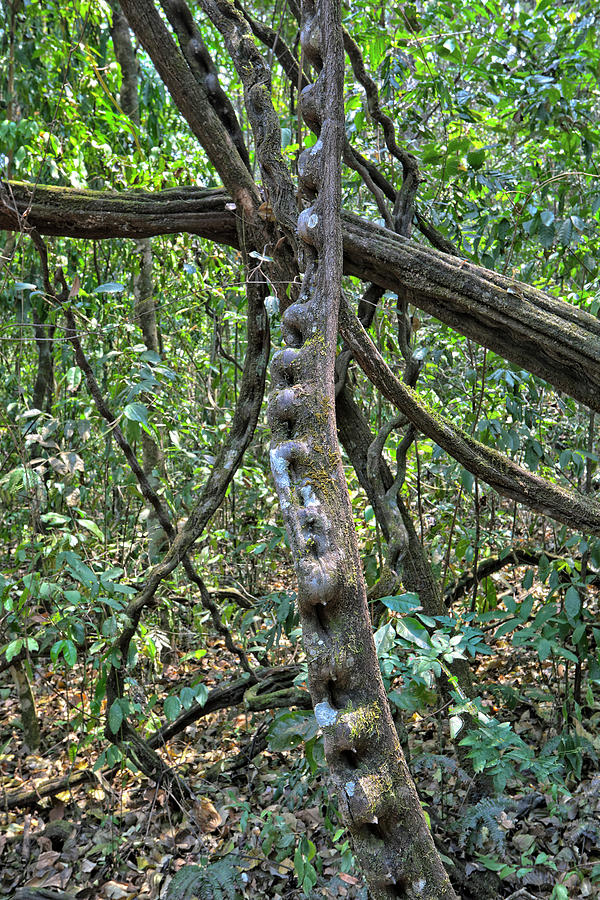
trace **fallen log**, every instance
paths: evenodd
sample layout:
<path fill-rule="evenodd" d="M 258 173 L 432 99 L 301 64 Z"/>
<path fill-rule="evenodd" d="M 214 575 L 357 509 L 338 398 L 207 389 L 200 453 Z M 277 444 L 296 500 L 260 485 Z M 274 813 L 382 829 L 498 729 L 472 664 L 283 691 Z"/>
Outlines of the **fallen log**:
<path fill-rule="evenodd" d="M 97 775 L 90 769 L 84 769 L 60 778 L 48 779 L 38 783 L 33 788 L 23 787 L 10 791 L 3 791 L 0 802 L 4 809 L 11 809 L 32 806 L 36 804 L 43 798 L 53 796 L 64 791 L 73 789 L 85 783 L 97 781 Z"/>

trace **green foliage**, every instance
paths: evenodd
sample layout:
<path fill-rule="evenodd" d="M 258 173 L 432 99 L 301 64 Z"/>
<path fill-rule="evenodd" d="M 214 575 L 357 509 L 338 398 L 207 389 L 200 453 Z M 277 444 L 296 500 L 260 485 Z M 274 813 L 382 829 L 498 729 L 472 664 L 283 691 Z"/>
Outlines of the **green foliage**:
<path fill-rule="evenodd" d="M 169 884 L 166 895 L 169 900 L 233 900 L 236 895 L 236 886 L 240 880 L 239 858 L 232 853 L 210 864 L 206 858 L 201 865 L 185 865 L 174 875 Z"/>
<path fill-rule="evenodd" d="M 492 797 L 484 797 L 468 808 L 460 821 L 460 842 L 462 847 L 468 846 L 472 849 L 481 849 L 487 841 L 490 841 L 495 852 L 500 855 L 504 853 L 506 848 L 506 833 L 500 826 L 498 820 L 499 815 L 506 810 L 507 798 L 502 796 Z"/>
<path fill-rule="evenodd" d="M 233 664 L 198 597 L 177 571 L 162 583 L 158 605 L 141 621 L 126 661 L 113 649 L 126 621 L 126 607 L 148 574 L 149 514 L 137 483 L 94 404 L 57 312 L 44 292 L 39 259 L 25 229 L 0 283 L 2 350 L 0 354 L 0 499 L 3 504 L 0 653 L 7 664 L 24 658 L 32 672 L 87 684 L 63 721 L 81 742 L 100 749 L 95 769 L 122 763 L 121 750 L 103 743 L 104 719 L 115 738 L 128 717 L 144 734 L 207 700 L 209 686 L 233 674 Z M 403 145 L 418 157 L 422 175 L 417 209 L 469 259 L 554 293 L 596 316 L 600 310 L 600 186 L 594 167 L 600 144 L 597 89 L 599 13 L 589 0 L 563 5 L 543 1 L 507 8 L 495 2 L 388 4 L 377 13 L 362 0 L 345 7 L 346 23 L 360 44 Z M 388 695 L 398 718 L 430 714 L 438 704 L 437 678 L 451 685 L 450 738 L 461 741 L 476 771 L 491 775 L 499 792 L 535 779 L 566 790 L 597 764 L 598 742 L 589 719 L 599 702 L 600 642 L 595 595 L 600 541 L 550 525 L 501 499 L 433 443 L 421 436 L 408 453 L 403 493 L 438 587 L 447 587 L 489 556 L 506 556 L 520 546 L 543 552 L 536 569 L 494 571 L 442 616 L 426 616 L 414 591 L 382 598 L 390 617 L 374 634 Z M 161 450 L 150 478 L 175 523 L 188 515 L 204 485 L 232 420 L 246 348 L 244 270 L 239 253 L 188 234 L 153 238 L 151 282 L 158 322 L 159 352 L 147 346 L 135 297 L 141 268 L 139 249 L 124 239 L 92 242 L 47 238 L 52 273 L 61 266 L 69 283 L 80 280 L 80 292 L 71 299 L 83 346 L 104 397 L 140 460 L 149 439 Z M 14 56 L 14 119 L 0 120 L 0 163 L 4 175 L 57 187 L 157 190 L 191 185 L 218 186 L 218 180 L 146 56 L 140 50 L 140 127 L 117 106 L 121 77 L 111 42 L 109 5 L 29 2 L 19 11 Z M 411 348 L 423 364 L 417 388 L 425 400 L 483 442 L 559 485 L 595 491 L 599 458 L 590 414 L 534 377 L 409 306 L 413 329 Z M 210 587 L 236 587 L 244 599 L 217 596 L 220 619 L 257 664 L 276 665 L 298 656 L 301 634 L 288 547 L 267 465 L 268 428 L 261 416 L 254 441 L 223 504 L 192 553 Z M 319 803 L 346 873 L 354 869 L 351 849 L 324 781 L 324 742 L 311 712 L 279 710 L 268 721 L 269 752 L 285 760 L 285 773 L 272 778 L 272 803 L 288 809 Z M 293 859 L 294 875 L 306 897 L 320 889 L 321 859 L 311 834 L 297 835 L 277 810 L 249 810 L 240 800 L 241 830 L 255 828 L 268 860 Z M 398 163 L 386 152 L 361 89 L 347 70 L 346 134 L 358 150 L 398 185 Z M 181 869 L 169 885 L 170 897 L 233 897 L 244 885 L 236 856 Z M 502 707 L 497 713 L 462 696 L 448 672 L 456 660 L 481 663 L 498 651 L 519 665 L 495 685 L 481 685 Z M 464 848 L 492 853 L 481 862 L 505 876 L 521 871 L 495 858 L 505 852 L 494 800 L 468 808 L 462 823 Z M 386 551 L 381 528 L 352 470 L 346 468 L 368 584 L 378 580 Z M 299 138 L 294 89 L 270 60 L 284 155 L 293 173 Z M 402 369 L 395 296 L 387 292 L 379 305 L 373 333 L 392 368 Z M 35 323 L 56 326 L 51 397 L 33 407 L 39 366 Z M 348 382 L 374 434 L 392 413 L 354 368 Z M 355 171 L 344 169 L 345 208 L 377 221 L 380 213 Z M 547 709 L 541 746 L 521 737 L 508 721 L 524 707 Z M 207 28 L 205 38 L 232 100 L 242 96 L 239 80 L 218 37 Z M 123 664 L 124 695 L 105 708 L 107 673 Z M 280 301 L 274 294 L 266 300 L 275 348 L 281 343 Z M 393 470 L 403 435 L 401 427 L 389 436 L 382 455 Z M 429 754 L 431 764 L 462 781 L 456 761 Z M 282 14 L 279 32 L 293 47 L 297 25 Z M 266 269 L 278 250 L 251 250 L 253 263 Z M 344 290 L 356 301 L 364 287 L 347 278 Z M 8 26 L 1 24 L 0 54 L 8 59 Z M 174 665 L 185 671 L 184 685 L 170 682 Z"/>

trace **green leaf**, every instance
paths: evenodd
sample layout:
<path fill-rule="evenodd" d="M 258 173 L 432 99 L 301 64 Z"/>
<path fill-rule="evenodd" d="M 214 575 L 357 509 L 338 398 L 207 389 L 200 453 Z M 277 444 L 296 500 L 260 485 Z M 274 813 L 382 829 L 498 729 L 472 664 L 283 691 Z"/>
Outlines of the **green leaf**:
<path fill-rule="evenodd" d="M 278 714 L 270 728 L 268 737 L 269 747 L 275 751 L 291 750 L 315 737 L 319 730 L 314 714 L 300 711 L 286 712 Z"/>
<path fill-rule="evenodd" d="M 578 590 L 572 585 L 568 589 L 565 596 L 564 607 L 567 617 L 572 621 L 578 614 L 581 607 L 581 602 Z"/>
<path fill-rule="evenodd" d="M 76 647 L 73 641 L 67 639 L 63 641 L 62 651 L 64 659 L 68 666 L 72 668 L 75 664 L 77 660 L 77 652 Z"/>
<path fill-rule="evenodd" d="M 5 654 L 7 662 L 10 662 L 13 658 L 19 654 L 22 648 L 23 644 L 22 639 L 15 639 L 9 643 L 5 650 Z"/>
<path fill-rule="evenodd" d="M 538 229 L 538 234 L 541 245 L 546 249 L 551 249 L 555 238 L 555 229 L 554 224 L 546 225 L 542 222 Z"/>
<path fill-rule="evenodd" d="M 505 863 L 501 862 L 496 859 L 489 857 L 485 857 L 479 856 L 478 861 L 484 865 L 488 869 L 492 871 L 497 872 L 501 871 L 504 867 Z"/>
<path fill-rule="evenodd" d="M 183 708 L 187 710 L 191 707 L 195 700 L 195 692 L 192 688 L 188 687 L 184 687 L 180 693 L 180 700 Z"/>
<path fill-rule="evenodd" d="M 172 694 L 164 702 L 164 713 L 168 721 L 174 721 L 180 713 L 182 707 L 180 699 Z"/>
<path fill-rule="evenodd" d="M 555 654 L 563 658 L 571 661 L 575 663 L 579 663 L 579 659 L 576 654 L 567 648 L 561 647 L 555 645 Z"/>
<path fill-rule="evenodd" d="M 393 612 L 397 612 L 405 614 L 420 608 L 420 604 L 418 594 L 409 592 L 399 595 L 388 596 L 380 598 L 380 602 Z"/>
<path fill-rule="evenodd" d="M 67 371 L 65 377 L 67 388 L 70 393 L 75 393 L 78 389 L 81 383 L 83 375 L 82 370 L 77 366 L 72 366 Z"/>
<path fill-rule="evenodd" d="M 18 281 L 14 283 L 15 290 L 37 290 L 37 285 L 31 283 L 23 282 Z"/>
<path fill-rule="evenodd" d="M 568 217 L 559 227 L 557 233 L 558 241 L 565 247 L 569 245 L 571 241 L 573 230 L 572 220 Z"/>
<path fill-rule="evenodd" d="M 473 474 L 466 469 L 462 468 L 461 473 L 461 484 L 466 494 L 467 493 L 471 493 L 473 488 L 474 482 L 474 478 Z"/>
<path fill-rule="evenodd" d="M 115 735 L 119 730 L 122 724 L 124 716 L 123 715 L 123 711 L 119 699 L 115 699 L 112 704 L 109 711 L 108 722 L 110 730 Z"/>
<path fill-rule="evenodd" d="M 571 461 L 572 455 L 570 450 L 566 449 L 560 452 L 559 459 L 559 464 L 561 469 L 565 470 Z"/>
<path fill-rule="evenodd" d="M 424 649 L 430 647 L 430 638 L 427 629 L 413 617 L 405 617 L 397 623 L 397 630 L 399 635 L 411 642 Z"/>
<path fill-rule="evenodd" d="M 544 638 L 540 638 L 536 643 L 536 647 L 538 654 L 540 660 L 543 661 L 549 657 L 551 653 L 552 649 L 552 644 L 548 640 Z"/>
<path fill-rule="evenodd" d="M 58 565 L 63 558 L 68 564 L 70 573 L 76 581 L 92 589 L 97 588 L 98 584 L 98 579 L 94 572 L 83 562 L 79 555 L 71 551 L 64 551 L 58 555 L 57 561 Z"/>
<path fill-rule="evenodd" d="M 193 687 L 196 701 L 200 706 L 204 706 L 208 698 L 209 693 L 208 689 L 205 684 L 199 684 Z"/>
<path fill-rule="evenodd" d="M 486 154 L 485 148 L 478 148 L 473 150 L 472 150 L 467 153 L 467 160 L 468 164 L 471 168 L 476 170 L 481 168 L 485 160 Z"/>
<path fill-rule="evenodd" d="M 62 525 L 66 524 L 70 522 L 70 518 L 67 516 L 53 512 L 49 512 L 42 515 L 40 519 L 44 524 L 49 525 Z"/>
<path fill-rule="evenodd" d="M 96 523 L 91 520 L 87 519 L 81 519 L 77 522 L 80 526 L 85 528 L 95 535 L 99 539 L 103 541 L 104 537 L 103 533 Z"/>
<path fill-rule="evenodd" d="M 110 293 L 108 294 L 124 292 L 125 288 L 123 285 L 117 282 L 111 282 L 113 281 L 101 284 L 94 289 L 93 293 Z"/>
<path fill-rule="evenodd" d="M 463 721 L 461 717 L 457 715 L 452 715 L 449 720 L 450 736 L 453 741 L 462 729 L 464 725 Z"/>
<path fill-rule="evenodd" d="M 126 406 L 123 411 L 124 416 L 131 421 L 144 424 L 148 424 L 148 409 L 144 404 L 137 402 L 133 402 Z"/>

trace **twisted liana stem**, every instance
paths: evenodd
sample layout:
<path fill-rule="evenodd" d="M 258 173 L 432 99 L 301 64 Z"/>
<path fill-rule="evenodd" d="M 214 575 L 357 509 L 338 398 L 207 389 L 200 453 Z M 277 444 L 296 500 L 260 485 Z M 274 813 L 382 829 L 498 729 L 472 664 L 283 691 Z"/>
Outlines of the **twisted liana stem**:
<path fill-rule="evenodd" d="M 286 347 L 273 357 L 269 418 L 272 431 L 271 465 L 295 563 L 298 582 L 298 598 L 315 715 L 325 737 L 325 751 L 343 815 L 354 840 L 355 848 L 374 898 L 455 898 L 434 845 L 400 747 L 387 702 L 374 646 L 359 553 L 336 433 L 334 372 L 343 265 L 341 211 L 341 160 L 344 143 L 343 90 L 344 64 L 339 0 L 305 0 L 302 9 L 301 39 L 303 54 L 319 75 L 300 95 L 304 120 L 318 123 L 318 141 L 299 155 L 300 196 L 311 204 L 300 211 L 298 222 L 299 247 L 305 263 L 300 296 L 283 314 L 282 329 Z"/>

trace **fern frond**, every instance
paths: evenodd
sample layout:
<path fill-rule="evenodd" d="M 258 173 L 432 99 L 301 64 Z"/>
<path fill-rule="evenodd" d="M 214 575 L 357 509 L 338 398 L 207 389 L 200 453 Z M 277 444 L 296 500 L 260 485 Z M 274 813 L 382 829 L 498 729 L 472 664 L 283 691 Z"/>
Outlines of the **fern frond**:
<path fill-rule="evenodd" d="M 207 859 L 200 865 L 191 865 L 182 867 L 171 880 L 166 893 L 166 900 L 234 900 L 239 872 L 239 858 L 232 853 L 210 864 Z"/>
<path fill-rule="evenodd" d="M 475 804 L 469 807 L 460 821 L 461 834 L 459 840 L 460 847 L 464 847 L 468 844 L 470 849 L 482 849 L 487 840 L 490 840 L 498 853 L 504 852 L 506 848 L 506 836 L 498 821 L 498 817 L 507 807 L 510 802 L 504 795 L 492 798 L 484 797 Z M 485 826 L 487 835 L 483 830 Z"/>
<path fill-rule="evenodd" d="M 445 770 L 450 774 L 456 776 L 462 783 L 469 783 L 471 778 L 464 769 L 460 767 L 454 758 L 439 754 L 423 753 L 411 763 L 412 772 L 424 771 L 428 771 L 437 766 Z"/>

